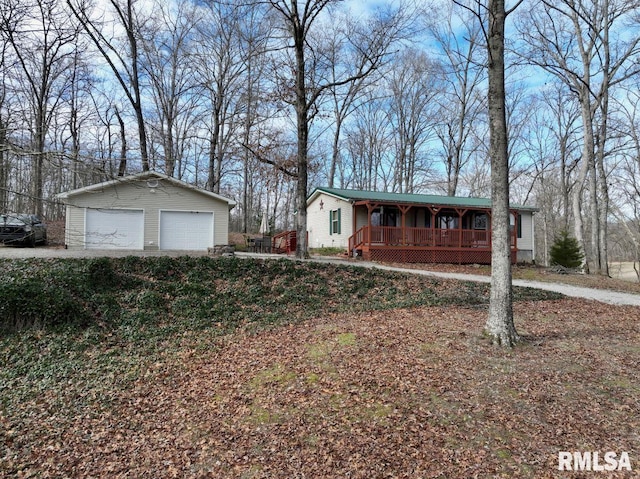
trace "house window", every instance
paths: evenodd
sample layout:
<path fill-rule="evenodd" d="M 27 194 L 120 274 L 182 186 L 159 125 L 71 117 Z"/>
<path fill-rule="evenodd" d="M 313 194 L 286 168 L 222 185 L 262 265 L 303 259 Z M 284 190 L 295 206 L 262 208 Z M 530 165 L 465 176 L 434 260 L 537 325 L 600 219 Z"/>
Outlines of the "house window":
<path fill-rule="evenodd" d="M 399 226 L 399 215 L 397 210 L 393 209 L 385 209 L 382 220 L 382 226 L 388 226 L 395 227 Z"/>
<path fill-rule="evenodd" d="M 371 225 L 374 226 L 380 226 L 381 224 L 381 212 L 378 210 L 372 212 L 371 217 Z"/>
<path fill-rule="evenodd" d="M 341 209 L 339 208 L 336 210 L 331 210 L 329 213 L 330 225 L 330 229 L 329 231 L 330 235 L 337 234 L 341 234 Z"/>
<path fill-rule="evenodd" d="M 515 227 L 516 227 L 517 238 L 520 239 L 522 238 L 522 215 L 518 213 L 517 216 L 517 220 L 516 222 L 516 218 L 513 213 L 511 214 L 510 215 L 510 231 L 513 232 L 514 226 L 514 220 L 516 223 Z"/>
<path fill-rule="evenodd" d="M 517 238 L 520 239 L 522 238 L 522 216 L 523 215 L 519 214 L 517 216 Z"/>
<path fill-rule="evenodd" d="M 424 225 L 426 228 L 430 228 L 431 226 L 431 212 L 427 209 L 425 209 L 425 218 Z"/>
<path fill-rule="evenodd" d="M 440 229 L 458 229 L 458 217 L 451 214 L 443 214 L 438 217 Z"/>
<path fill-rule="evenodd" d="M 477 230 L 487 230 L 488 218 L 486 214 L 475 214 L 474 219 L 473 228 Z"/>

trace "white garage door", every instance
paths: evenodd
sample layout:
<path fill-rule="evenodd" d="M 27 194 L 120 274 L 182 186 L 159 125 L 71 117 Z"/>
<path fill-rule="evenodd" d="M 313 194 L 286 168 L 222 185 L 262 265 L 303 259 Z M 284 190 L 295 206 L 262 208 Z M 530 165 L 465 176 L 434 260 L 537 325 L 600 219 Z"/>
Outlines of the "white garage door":
<path fill-rule="evenodd" d="M 214 239 L 213 212 L 207 212 L 163 211 L 160 212 L 160 249 L 165 250 L 205 250 L 214 245 Z"/>
<path fill-rule="evenodd" d="M 144 233 L 144 219 L 143 210 L 99 209 L 90 209 L 86 212 L 85 235 L 85 244 L 87 249 L 143 249 Z"/>

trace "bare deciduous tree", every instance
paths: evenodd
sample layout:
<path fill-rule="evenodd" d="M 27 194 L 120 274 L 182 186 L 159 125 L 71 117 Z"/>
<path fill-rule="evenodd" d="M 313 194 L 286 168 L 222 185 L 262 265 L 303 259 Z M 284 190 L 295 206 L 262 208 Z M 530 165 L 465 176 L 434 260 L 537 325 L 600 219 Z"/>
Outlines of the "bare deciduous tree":
<path fill-rule="evenodd" d="M 391 129 L 387 111 L 387 98 L 380 97 L 375 91 L 369 91 L 362 104 L 354 114 L 349 126 L 346 130 L 345 152 L 349 160 L 346 176 L 345 186 L 357 189 L 374 191 L 383 189 L 387 186 L 391 187 L 393 178 L 392 169 L 393 163 L 392 154 L 393 133 Z"/>
<path fill-rule="evenodd" d="M 145 20 L 135 7 L 139 0 L 111 0 L 107 2 L 111 9 L 109 13 L 113 15 L 113 19 L 106 24 L 94 17 L 94 10 L 96 6 L 90 3 L 91 0 L 67 0 L 67 4 L 70 8 L 72 13 L 108 65 L 114 76 L 127 98 L 135 114 L 139 138 L 142 171 L 149 171 L 149 153 L 147 135 L 147 126 L 145 120 L 142 95 L 142 82 L 140 40 L 139 33 L 144 30 Z M 122 30 L 122 35 L 117 33 Z"/>
<path fill-rule="evenodd" d="M 246 50 L 246 40 L 243 36 L 243 19 L 247 14 L 246 7 L 236 6 L 230 1 L 215 1 L 209 3 L 205 12 L 205 19 L 198 27 L 200 42 L 196 45 L 193 57 L 196 61 L 202 88 L 207 100 L 207 113 L 204 123 L 208 138 L 208 166 L 206 187 L 211 191 L 219 192 L 225 163 L 233 137 L 242 127 L 240 111 L 247 104 L 241 105 L 241 97 L 244 93 L 244 84 L 248 58 L 255 53 Z"/>
<path fill-rule="evenodd" d="M 380 80 L 384 73 L 380 72 L 374 75 L 364 76 L 344 85 L 339 83 L 343 74 L 350 64 L 358 61 L 359 52 L 349 49 L 349 43 L 345 41 L 353 27 L 357 28 L 357 22 L 346 13 L 340 16 L 334 14 L 332 24 L 326 26 L 326 55 L 329 62 L 329 79 L 337 85 L 329 90 L 330 102 L 333 118 L 333 129 L 331 155 L 327 177 L 327 183 L 329 187 L 334 187 L 337 173 L 340 169 L 340 182 L 343 187 L 345 181 L 344 172 L 342 145 L 341 141 L 345 123 L 363 102 L 366 98 L 368 86 Z M 360 68 L 366 68 L 366 64 L 360 63 Z"/>
<path fill-rule="evenodd" d="M 621 152 L 622 161 L 614 176 L 616 187 L 617 205 L 612 208 L 612 214 L 618 221 L 618 228 L 619 232 L 616 236 L 620 245 L 620 259 L 632 262 L 638 281 L 640 281 L 640 96 L 634 84 L 620 100 L 620 108 L 622 123 L 619 130 L 622 135 L 625 148 Z"/>
<path fill-rule="evenodd" d="M 505 10 L 505 0 L 489 0 L 487 15 L 488 77 L 488 98 L 490 141 L 492 199 L 491 226 L 492 224 L 491 287 L 489 313 L 485 328 L 494 343 L 511 348 L 519 339 L 513 320 L 512 293 L 510 214 L 509 207 L 509 167 L 506 104 L 504 52 L 505 38 L 505 21 L 509 12 Z"/>
<path fill-rule="evenodd" d="M 60 104 L 62 96 L 69 83 L 68 70 L 73 63 L 74 45 L 78 32 L 70 22 L 68 16 L 55 0 L 35 0 L 31 2 L 19 2 L 19 8 L 10 2 L 1 9 L 2 28 L 7 42 L 11 45 L 17 59 L 16 65 L 21 69 L 21 76 L 29 104 L 33 126 L 31 130 L 32 143 L 29 148 L 31 152 L 33 172 L 32 181 L 31 208 L 40 216 L 44 211 L 43 185 L 44 181 L 44 167 L 47 156 L 47 137 L 53 116 Z"/>
<path fill-rule="evenodd" d="M 491 285 L 489 311 L 485 331 L 493 343 L 505 347 L 512 347 L 520 340 L 513 319 L 513 303 L 511 257 L 511 249 L 509 175 L 509 149 L 505 77 L 505 26 L 507 17 L 519 4 L 508 10 L 505 6 L 505 0 L 488 0 L 487 5 L 477 2 L 471 7 L 454 0 L 459 5 L 476 15 L 483 25 L 487 49 L 488 93 L 487 97 L 489 120 L 489 153 L 491 164 Z"/>
<path fill-rule="evenodd" d="M 293 94 L 289 99 L 296 112 L 297 160 L 297 236 L 296 257 L 301 258 L 308 256 L 308 248 L 306 236 L 307 224 L 306 200 L 308 192 L 309 144 L 309 132 L 310 124 L 317 111 L 317 102 L 322 95 L 332 88 L 354 82 L 369 75 L 382 64 L 391 44 L 397 39 L 402 26 L 401 21 L 405 17 L 397 12 L 380 12 L 379 16 L 360 28 L 354 28 L 345 39 L 358 55 L 350 70 L 345 70 L 339 79 L 333 79 L 326 75 L 326 60 L 321 49 L 314 49 L 312 39 L 321 16 L 333 6 L 339 4 L 339 0 L 271 0 L 267 2 L 281 18 L 286 38 L 293 42 L 291 46 L 294 56 L 292 78 Z"/>
<path fill-rule="evenodd" d="M 522 37 L 530 48 L 521 50 L 523 57 L 532 64 L 542 68 L 567 85 L 580 104 L 583 139 L 581 165 L 572 197 L 572 203 L 575 237 L 586 252 L 590 254 L 585 265 L 586 271 L 601 274 L 608 274 L 606 237 L 607 217 L 609 206 L 607 174 L 605 164 L 608 134 L 609 98 L 614 87 L 640 71 L 640 66 L 634 61 L 640 51 L 640 37 L 634 36 L 627 38 L 623 32 L 616 31 L 616 27 L 623 24 L 637 11 L 640 4 L 636 1 L 600 0 L 576 1 L 548 1 L 544 0 L 541 8 L 532 8 L 520 28 Z M 590 224 L 590 249 L 586 248 L 582 214 L 583 190 L 587 186 Z"/>
<path fill-rule="evenodd" d="M 439 97 L 442 91 L 440 80 L 440 66 L 428 58 L 425 53 L 410 49 L 398 56 L 387 77 L 388 87 L 391 94 L 389 111 L 391 123 L 394 130 L 395 154 L 394 191 L 409 193 L 414 193 L 416 187 L 426 186 L 419 180 L 429 178 L 431 166 L 430 155 L 427 147 L 430 139 L 434 136 L 434 120 L 437 116 L 435 99 Z"/>
<path fill-rule="evenodd" d="M 0 29 L 0 38 L 2 41 L 0 48 L 0 88 L 0 211 L 9 211 L 9 178 L 11 166 L 9 160 L 10 146 L 10 134 L 9 129 L 12 121 L 13 109 L 11 102 L 12 95 L 9 86 L 12 81 L 8 77 L 7 72 L 12 61 L 8 46 L 4 39 L 3 29 Z"/>
<path fill-rule="evenodd" d="M 476 15 L 464 9 L 454 9 L 451 5 L 445 4 L 441 15 L 432 16 L 433 6 L 424 15 L 429 34 L 434 41 L 443 65 L 443 80 L 446 88 L 438 98 L 441 108 L 438 115 L 439 121 L 436 129 L 442 149 L 446 173 L 446 195 L 455 196 L 458 191 L 458 185 L 463 168 L 470 162 L 479 145 L 474 134 L 478 127 L 478 121 L 486 112 L 486 99 L 481 85 L 486 79 L 486 53 L 482 50 L 483 42 L 481 24 Z"/>
<path fill-rule="evenodd" d="M 180 165 L 184 162 L 187 149 L 196 129 L 197 111 L 200 101 L 200 97 L 196 82 L 197 70 L 193 60 L 193 51 L 196 10 L 187 3 L 181 3 L 173 8 L 161 4 L 154 13 L 153 20 L 147 27 L 147 31 L 141 33 L 142 59 L 141 64 L 150 85 L 155 106 L 155 120 L 151 126 L 154 139 L 161 144 L 163 168 L 166 175 L 180 177 L 181 170 Z"/>

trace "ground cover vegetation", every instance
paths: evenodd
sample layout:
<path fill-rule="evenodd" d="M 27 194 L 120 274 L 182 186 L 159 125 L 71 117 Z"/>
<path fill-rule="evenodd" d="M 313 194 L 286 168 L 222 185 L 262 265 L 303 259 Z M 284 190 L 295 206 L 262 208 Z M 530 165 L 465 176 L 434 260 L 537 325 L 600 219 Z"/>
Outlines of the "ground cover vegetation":
<path fill-rule="evenodd" d="M 15 477 L 370 477 L 557 477 L 557 451 L 571 450 L 628 451 L 634 461 L 640 448 L 637 411 L 640 406 L 640 330 L 637 307 L 613 307 L 529 289 L 515 288 L 515 322 L 524 342 L 510 352 L 497 349 L 481 334 L 488 302 L 488 285 L 445 280 L 343 266 L 293 261 L 203 257 L 155 258 L 117 258 L 6 261 L 0 284 L 0 299 L 3 329 L 0 344 L 0 476 Z"/>

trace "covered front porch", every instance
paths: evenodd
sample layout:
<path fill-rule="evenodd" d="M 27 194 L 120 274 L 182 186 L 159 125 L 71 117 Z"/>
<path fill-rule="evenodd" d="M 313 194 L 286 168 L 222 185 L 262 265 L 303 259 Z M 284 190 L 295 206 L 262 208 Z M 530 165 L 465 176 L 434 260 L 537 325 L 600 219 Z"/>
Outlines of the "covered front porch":
<path fill-rule="evenodd" d="M 365 259 L 386 262 L 443 263 L 470 264 L 491 264 L 491 208 L 468 208 L 437 205 L 386 203 L 364 200 L 353 203 L 353 234 L 349 239 L 349 252 Z M 514 210 L 511 215 L 511 252 L 512 262 L 516 263 L 517 253 L 517 228 L 518 214 Z"/>

